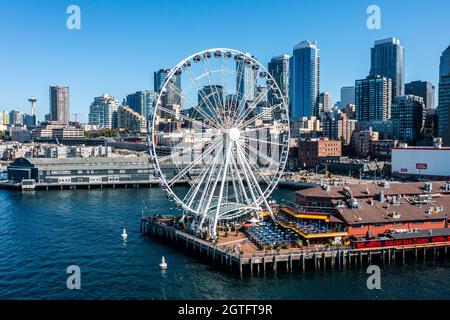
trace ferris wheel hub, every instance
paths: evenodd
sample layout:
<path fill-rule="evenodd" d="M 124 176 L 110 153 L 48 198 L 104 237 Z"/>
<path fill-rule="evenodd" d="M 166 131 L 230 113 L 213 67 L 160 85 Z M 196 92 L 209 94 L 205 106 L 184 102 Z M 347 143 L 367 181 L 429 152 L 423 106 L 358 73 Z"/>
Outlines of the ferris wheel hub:
<path fill-rule="evenodd" d="M 231 141 L 237 141 L 240 137 L 240 130 L 236 127 L 234 127 L 229 130 L 228 135 Z"/>

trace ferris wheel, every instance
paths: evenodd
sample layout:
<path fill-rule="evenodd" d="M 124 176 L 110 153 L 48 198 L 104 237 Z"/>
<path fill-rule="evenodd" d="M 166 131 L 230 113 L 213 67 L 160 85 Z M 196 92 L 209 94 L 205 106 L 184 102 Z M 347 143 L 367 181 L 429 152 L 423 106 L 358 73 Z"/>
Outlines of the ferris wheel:
<path fill-rule="evenodd" d="M 165 71 L 149 129 L 149 144 L 150 154 L 162 187 L 191 220 L 190 226 L 194 232 L 208 232 L 212 239 L 216 239 L 216 231 L 219 224 L 254 216 L 258 218 L 263 214 L 273 215 L 268 198 L 278 183 L 287 161 L 289 145 L 289 124 L 288 109 L 283 94 L 272 76 L 261 63 L 250 54 L 227 48 L 215 48 L 196 53 L 184 59 L 173 68 Z"/>

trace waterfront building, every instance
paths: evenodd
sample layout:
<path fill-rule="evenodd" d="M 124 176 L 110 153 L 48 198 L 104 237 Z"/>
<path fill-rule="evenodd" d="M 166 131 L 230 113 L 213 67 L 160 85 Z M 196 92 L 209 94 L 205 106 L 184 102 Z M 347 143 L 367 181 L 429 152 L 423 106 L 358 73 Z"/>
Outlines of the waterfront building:
<path fill-rule="evenodd" d="M 290 56 L 286 54 L 282 55 L 276 56 L 271 59 L 271 60 L 268 64 L 268 71 L 273 77 L 275 81 L 279 87 L 287 105 L 290 106 L 289 95 L 289 80 L 290 76 L 289 63 Z M 268 91 L 268 100 L 272 105 L 276 103 L 276 100 L 273 94 L 273 91 Z"/>
<path fill-rule="evenodd" d="M 342 154 L 341 141 L 335 140 L 330 140 L 327 138 L 312 138 L 310 139 L 300 139 L 298 142 L 298 149 L 299 165 L 304 168 L 314 168 L 325 162 L 334 161 L 338 161 Z"/>
<path fill-rule="evenodd" d="M 391 107 L 392 99 L 391 100 L 392 92 L 392 88 L 391 79 L 383 76 L 375 75 L 377 76 L 369 76 L 364 79 L 356 80 L 355 83 L 355 106 L 356 120 L 361 121 L 382 120 L 386 120 L 390 118 Z"/>
<path fill-rule="evenodd" d="M 383 76 L 391 79 L 392 83 L 392 94 L 391 99 L 393 103 L 394 97 L 404 95 L 404 49 L 400 44 L 400 40 L 393 38 L 387 38 L 375 41 L 374 46 L 371 50 L 371 61 L 370 76 Z"/>
<path fill-rule="evenodd" d="M 448 169 L 448 159 L 450 159 L 450 148 L 446 147 L 442 147 L 440 140 L 436 139 L 434 145 L 429 147 L 409 146 L 406 144 L 401 144 L 392 150 L 392 172 L 393 176 L 398 177 L 412 179 L 442 180 L 445 181 L 450 179 L 450 172 Z"/>
<path fill-rule="evenodd" d="M 342 87 L 340 91 L 340 102 L 343 108 L 344 107 L 348 105 L 348 104 L 355 105 L 355 87 L 353 86 L 344 86 L 346 87 Z"/>
<path fill-rule="evenodd" d="M 59 122 L 63 124 L 68 124 L 70 115 L 69 110 L 69 86 L 50 86 L 49 90 L 50 112 L 50 121 L 55 121 Z"/>
<path fill-rule="evenodd" d="M 110 95 L 108 94 L 104 94 L 98 97 L 95 97 L 90 107 L 89 120 L 89 124 L 98 126 L 104 128 L 117 128 L 117 112 L 119 105 L 119 101 Z"/>
<path fill-rule="evenodd" d="M 134 110 L 126 106 L 118 106 L 117 117 L 118 128 L 125 129 L 129 130 L 133 132 L 138 132 L 142 133 L 146 132 L 146 128 L 147 124 L 146 118 L 142 115 Z"/>
<path fill-rule="evenodd" d="M 413 81 L 405 84 L 405 95 L 413 95 L 418 96 L 423 98 L 423 101 L 426 109 L 435 107 L 434 103 L 435 89 L 434 85 L 432 85 L 432 83 L 425 81 Z"/>
<path fill-rule="evenodd" d="M 121 157 L 103 157 L 50 159 L 40 158 L 19 158 L 9 165 L 7 169 L 8 173 L 8 180 L 19 182 L 25 179 L 34 180 L 34 184 L 48 186 L 73 186 L 111 184 L 123 184 L 146 183 L 155 179 L 153 171 L 149 166 L 148 156 L 136 157 Z"/>
<path fill-rule="evenodd" d="M 309 215 L 328 214 L 328 221 L 341 221 L 344 225 L 349 237 L 375 237 L 382 236 L 390 230 L 396 230 L 403 233 L 421 230 L 436 230 L 446 228 L 448 221 L 447 211 L 443 209 L 450 207 L 450 190 L 442 188 L 442 183 L 425 183 L 421 182 L 411 183 L 398 183 L 382 182 L 378 184 L 360 184 L 344 186 L 333 186 L 308 188 L 296 192 L 297 207 L 302 208 L 300 212 L 294 212 L 298 215 L 309 213 Z"/>
<path fill-rule="evenodd" d="M 290 64 L 289 68 L 290 72 L 290 87 L 289 91 L 290 97 L 290 107 L 291 105 L 290 115 L 293 120 L 303 117 L 318 116 L 319 114 L 319 103 L 318 99 L 319 93 L 319 50 L 316 42 L 303 41 L 293 47 L 293 54 L 290 60 Z"/>
<path fill-rule="evenodd" d="M 445 51 L 442 54 L 440 58 L 439 75 L 438 106 L 438 135 L 443 138 L 444 145 L 450 145 L 450 103 L 450 46 L 449 45 Z"/>
<path fill-rule="evenodd" d="M 405 95 L 403 96 L 397 96 L 394 101 L 391 112 L 391 117 L 393 125 L 393 130 L 395 138 L 402 141 L 411 142 L 415 142 L 420 139 L 423 129 L 426 115 L 424 102 L 422 97 L 411 95 Z"/>

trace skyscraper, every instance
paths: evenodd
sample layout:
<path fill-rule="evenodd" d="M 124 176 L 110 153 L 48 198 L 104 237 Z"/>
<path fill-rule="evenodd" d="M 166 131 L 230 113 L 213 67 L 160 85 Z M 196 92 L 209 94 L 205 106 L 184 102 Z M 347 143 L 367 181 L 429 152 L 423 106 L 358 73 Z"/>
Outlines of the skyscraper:
<path fill-rule="evenodd" d="M 95 98 L 90 107 L 89 120 L 89 124 L 98 126 L 104 128 L 117 128 L 117 114 L 119 105 L 119 101 L 107 93 Z"/>
<path fill-rule="evenodd" d="M 389 78 L 377 75 L 378 76 L 369 76 L 365 79 L 357 80 L 355 82 L 355 106 L 356 120 L 361 121 L 386 120 L 390 118 L 392 88 L 391 79 Z"/>
<path fill-rule="evenodd" d="M 257 89 L 257 69 L 251 64 L 251 60 L 246 57 L 250 57 L 250 54 L 246 53 L 241 59 L 236 59 L 236 72 L 237 76 L 236 83 L 236 91 L 238 95 L 239 99 L 242 99 L 246 101 L 253 101 L 256 99 Z"/>
<path fill-rule="evenodd" d="M 346 87 L 342 87 L 340 91 L 340 100 L 342 108 L 343 108 L 349 104 L 355 105 L 355 87 L 353 86 L 344 86 Z"/>
<path fill-rule="evenodd" d="M 144 91 L 138 91 L 134 93 L 127 95 L 124 101 L 124 105 L 126 105 L 136 112 L 148 119 L 149 115 L 153 112 L 153 106 L 155 99 L 156 94 L 150 90 Z"/>
<path fill-rule="evenodd" d="M 425 105 L 422 97 L 411 95 L 406 95 L 402 96 L 397 96 L 392 105 L 391 114 L 391 118 L 393 125 L 393 132 L 396 139 L 409 142 L 416 142 L 421 136 L 425 121 L 426 111 Z"/>
<path fill-rule="evenodd" d="M 286 103 L 289 107 L 289 73 L 290 75 L 289 66 L 289 62 L 290 56 L 285 54 L 284 55 L 274 56 L 268 64 L 268 70 L 276 82 L 280 89 L 284 97 Z M 271 104 L 275 104 L 275 98 L 271 89 L 268 93 L 268 100 Z"/>
<path fill-rule="evenodd" d="M 24 113 L 17 110 L 11 110 L 9 114 L 9 124 L 19 126 L 25 124 L 23 123 L 24 117 Z"/>
<path fill-rule="evenodd" d="M 154 90 L 155 92 L 159 92 L 160 89 L 164 83 L 165 79 L 169 73 L 170 71 L 170 69 L 161 69 L 155 72 L 154 73 Z"/>
<path fill-rule="evenodd" d="M 380 75 L 392 79 L 392 102 L 395 96 L 400 96 L 404 94 L 404 48 L 400 45 L 400 41 L 395 38 L 388 38 L 375 41 L 374 46 L 371 50 L 371 61 L 370 76 Z"/>
<path fill-rule="evenodd" d="M 224 104 L 224 90 L 223 86 L 219 85 L 207 85 L 200 90 L 198 94 L 198 104 L 201 110 L 214 117 L 217 115 L 210 113 L 215 111 L 212 108 L 220 109 Z"/>
<path fill-rule="evenodd" d="M 70 115 L 69 112 L 69 86 L 50 86 L 49 94 L 50 96 L 50 120 L 59 122 L 62 124 L 68 124 Z"/>
<path fill-rule="evenodd" d="M 319 86 L 319 51 L 316 42 L 310 42 L 306 40 L 299 43 L 293 49 L 293 55 L 290 59 L 290 91 L 290 115 L 293 120 L 303 117 L 316 116 L 319 114 L 318 106 Z"/>
<path fill-rule="evenodd" d="M 167 87 L 168 89 L 162 99 L 163 106 L 181 105 L 181 96 L 176 92 L 181 92 L 181 73 L 172 75 L 174 80 L 172 85 L 169 85 L 173 88 Z M 166 79 L 170 72 L 170 69 L 160 69 L 154 73 L 154 92 L 159 93 Z"/>
<path fill-rule="evenodd" d="M 435 88 L 430 82 L 424 81 L 413 81 L 405 84 L 405 95 L 413 95 L 418 96 L 423 98 L 423 101 L 425 105 L 425 108 L 434 108 L 434 102 Z"/>
<path fill-rule="evenodd" d="M 319 112 L 328 111 L 332 109 L 333 105 L 332 96 L 330 92 L 321 92 L 319 96 Z"/>
<path fill-rule="evenodd" d="M 438 105 L 438 132 L 439 136 L 443 138 L 444 145 L 450 145 L 450 126 L 449 122 L 450 104 L 450 46 L 448 46 L 446 50 L 442 54 L 440 59 L 439 78 L 439 87 L 438 94 L 439 98 Z"/>

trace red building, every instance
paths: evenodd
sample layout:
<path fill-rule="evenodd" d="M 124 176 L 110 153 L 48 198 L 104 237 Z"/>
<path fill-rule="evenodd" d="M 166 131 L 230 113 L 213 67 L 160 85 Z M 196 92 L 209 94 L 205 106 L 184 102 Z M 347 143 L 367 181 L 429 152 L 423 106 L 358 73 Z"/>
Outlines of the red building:
<path fill-rule="evenodd" d="M 342 222 L 348 235 L 354 237 L 377 236 L 385 233 L 390 230 L 399 230 L 403 231 L 414 230 L 424 230 L 448 228 L 450 205 L 450 184 L 444 183 L 387 183 L 377 184 L 317 187 L 303 190 L 297 192 L 297 211 L 320 212 L 334 217 Z"/>
<path fill-rule="evenodd" d="M 330 140 L 327 138 L 318 138 L 314 139 L 300 140 L 298 150 L 299 162 L 299 166 L 305 168 L 313 168 L 320 165 L 321 161 L 328 158 L 328 159 L 333 157 L 337 158 L 341 157 L 342 153 L 342 145 L 341 141 L 334 140 Z"/>

